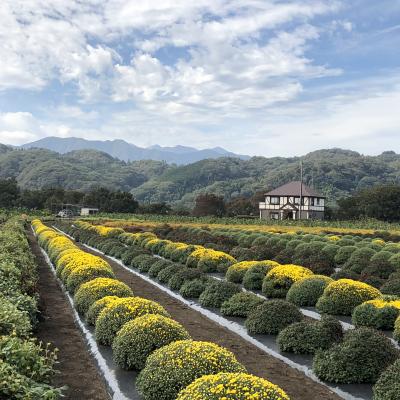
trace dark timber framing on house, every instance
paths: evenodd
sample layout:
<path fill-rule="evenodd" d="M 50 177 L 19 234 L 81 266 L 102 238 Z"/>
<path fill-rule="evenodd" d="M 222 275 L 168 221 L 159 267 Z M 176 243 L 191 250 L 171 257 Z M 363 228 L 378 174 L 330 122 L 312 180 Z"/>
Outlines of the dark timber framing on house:
<path fill-rule="evenodd" d="M 265 202 L 259 202 L 260 219 L 266 219 L 279 220 L 290 219 L 294 220 L 303 219 L 324 219 L 325 203 L 325 197 L 300 181 L 292 181 L 265 194 Z"/>

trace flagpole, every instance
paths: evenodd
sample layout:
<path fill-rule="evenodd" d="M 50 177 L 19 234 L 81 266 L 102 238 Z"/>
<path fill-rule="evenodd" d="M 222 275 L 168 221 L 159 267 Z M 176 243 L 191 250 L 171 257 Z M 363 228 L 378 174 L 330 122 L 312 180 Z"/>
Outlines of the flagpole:
<path fill-rule="evenodd" d="M 302 188 L 303 184 L 303 163 L 301 159 L 300 164 L 300 206 L 299 211 L 300 209 L 299 218 L 300 219 L 302 219 L 302 206 L 303 192 Z"/>

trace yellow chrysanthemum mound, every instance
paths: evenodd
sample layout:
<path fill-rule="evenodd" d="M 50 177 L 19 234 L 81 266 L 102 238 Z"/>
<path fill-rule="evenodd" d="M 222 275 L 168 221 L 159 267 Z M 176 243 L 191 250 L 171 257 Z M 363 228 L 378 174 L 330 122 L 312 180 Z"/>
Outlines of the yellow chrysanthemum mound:
<path fill-rule="evenodd" d="M 161 305 L 150 300 L 138 297 L 127 297 L 113 301 L 104 308 L 100 313 L 96 321 L 95 333 L 96 339 L 100 344 L 107 345 L 111 345 L 117 333 L 125 323 L 146 314 L 155 314 L 162 315 L 166 317 L 171 317 Z"/>
<path fill-rule="evenodd" d="M 73 293 L 78 289 L 80 285 L 84 283 L 99 277 L 110 278 L 114 278 L 114 274 L 112 268 L 106 263 L 100 259 L 102 262 L 96 261 L 96 263 L 85 265 L 81 265 L 74 267 L 68 275 L 65 282 L 67 290 Z M 65 267 L 64 271 L 67 269 Z"/>
<path fill-rule="evenodd" d="M 265 277 L 263 282 L 262 289 L 263 293 L 268 297 L 275 298 L 281 298 L 285 297 L 288 291 L 294 282 L 298 281 L 306 277 L 312 276 L 313 272 L 309 269 L 304 267 L 292 264 L 287 264 L 278 266 L 270 270 Z"/>
<path fill-rule="evenodd" d="M 321 312 L 336 315 L 350 315 L 355 307 L 366 301 L 375 299 L 381 296 L 381 294 L 379 290 L 365 283 L 348 279 L 340 279 L 329 284 L 325 289 L 322 296 L 319 299 L 316 305 L 317 309 Z"/>
<path fill-rule="evenodd" d="M 175 400 L 180 390 L 181 390 L 197 379 L 204 375 L 216 374 L 222 372 L 246 372 L 244 367 L 237 361 L 233 353 L 213 343 L 185 340 L 174 342 L 155 351 L 148 357 L 144 368 L 140 373 L 136 382 L 137 388 L 140 394 L 147 400 Z"/>
<path fill-rule="evenodd" d="M 382 297 L 372 300 L 367 301 L 354 308 L 352 315 L 353 324 L 357 326 L 366 326 L 373 327 L 377 329 L 388 330 L 393 330 L 395 321 L 400 314 L 400 298 L 396 296 L 382 296 Z"/>
<path fill-rule="evenodd" d="M 231 282 L 238 283 L 242 283 L 245 273 L 251 268 L 255 266 L 265 266 L 271 269 L 280 265 L 280 264 L 274 261 L 268 260 L 263 261 L 242 261 L 234 264 L 229 267 L 226 273 L 226 279 Z"/>
<path fill-rule="evenodd" d="M 111 296 L 126 297 L 133 296 L 132 290 L 124 283 L 114 279 L 106 278 L 97 278 L 82 284 L 76 292 L 74 298 L 75 307 L 79 313 L 85 315 L 91 305 L 96 301 L 106 296 Z"/>
<path fill-rule="evenodd" d="M 196 380 L 178 394 L 177 400 L 268 400 L 289 400 L 288 396 L 282 389 L 268 381 L 259 377 L 253 375 L 242 373 L 220 373 L 213 375 L 206 375 Z"/>
<path fill-rule="evenodd" d="M 333 236 L 329 236 L 328 239 L 330 241 L 339 241 L 341 238 L 340 237 L 336 235 L 331 235 Z"/>
<path fill-rule="evenodd" d="M 189 267 L 196 267 L 200 268 L 204 272 L 226 272 L 229 266 L 230 266 L 238 261 L 228 254 L 221 251 L 217 251 L 212 249 L 200 248 L 195 250 L 191 253 L 187 259 L 186 265 Z"/>
<path fill-rule="evenodd" d="M 122 368 L 127 370 L 134 369 L 139 370 L 144 367 L 147 357 L 154 351 L 175 341 L 190 339 L 190 335 L 182 325 L 172 319 L 156 314 L 147 314 L 128 322 L 119 330 L 112 344 L 114 362 Z"/>
<path fill-rule="evenodd" d="M 47 249 L 46 249 L 49 256 L 52 261 L 54 262 L 54 261 L 62 251 L 64 251 L 68 249 L 75 249 L 76 245 L 71 240 L 66 237 L 62 235 L 58 235 L 48 241 Z"/>
<path fill-rule="evenodd" d="M 120 299 L 122 297 L 114 296 L 106 296 L 94 302 L 89 308 L 85 316 L 86 321 L 91 325 L 95 325 L 97 319 L 102 310 L 108 305 L 115 301 L 116 300 Z"/>
<path fill-rule="evenodd" d="M 97 233 L 98 235 L 110 237 L 115 236 L 117 236 L 124 233 L 123 229 L 119 228 L 112 227 L 108 227 L 101 225 L 93 225 L 85 221 L 80 221 L 80 220 L 75 222 L 75 224 L 78 228 L 91 231 Z"/>

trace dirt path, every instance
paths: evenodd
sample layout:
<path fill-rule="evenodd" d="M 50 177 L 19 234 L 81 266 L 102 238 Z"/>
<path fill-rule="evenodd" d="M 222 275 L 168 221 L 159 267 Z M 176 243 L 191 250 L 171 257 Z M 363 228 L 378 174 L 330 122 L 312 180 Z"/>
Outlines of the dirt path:
<path fill-rule="evenodd" d="M 68 386 L 64 398 L 74 400 L 109 400 L 110 398 L 103 381 L 88 350 L 83 338 L 74 321 L 72 312 L 69 304 L 44 258 L 37 242 L 30 229 L 27 229 L 26 233 L 33 253 L 37 260 L 39 276 L 38 288 L 40 296 L 39 308 L 41 313 L 41 320 L 36 334 L 37 338 L 45 343 L 49 342 L 59 349 L 59 363 L 57 367 L 59 372 L 54 378 L 52 383 L 56 386 Z"/>
<path fill-rule="evenodd" d="M 265 378 L 278 385 L 285 390 L 292 400 L 337 400 L 341 398 L 326 387 L 315 382 L 300 372 L 288 366 L 283 362 L 263 352 L 234 333 L 216 323 L 155 287 L 141 278 L 130 273 L 119 265 L 106 257 L 102 256 L 112 267 L 117 278 L 130 286 L 136 295 L 158 302 L 169 312 L 174 319 L 183 324 L 195 340 L 210 341 L 218 344 L 234 352 L 240 362 L 244 364 L 250 373 Z M 82 249 L 93 254 L 100 255 L 83 246 Z"/>

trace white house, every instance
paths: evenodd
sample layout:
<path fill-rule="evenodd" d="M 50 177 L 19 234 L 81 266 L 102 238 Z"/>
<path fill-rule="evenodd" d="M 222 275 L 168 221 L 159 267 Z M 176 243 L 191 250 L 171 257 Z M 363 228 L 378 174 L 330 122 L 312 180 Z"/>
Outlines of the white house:
<path fill-rule="evenodd" d="M 260 219 L 270 219 L 274 220 L 293 219 L 318 219 L 322 220 L 324 218 L 325 204 L 325 197 L 300 181 L 292 181 L 265 194 L 265 202 L 259 202 Z"/>

